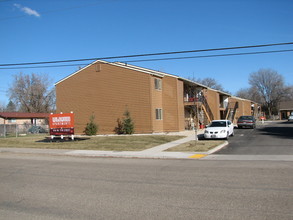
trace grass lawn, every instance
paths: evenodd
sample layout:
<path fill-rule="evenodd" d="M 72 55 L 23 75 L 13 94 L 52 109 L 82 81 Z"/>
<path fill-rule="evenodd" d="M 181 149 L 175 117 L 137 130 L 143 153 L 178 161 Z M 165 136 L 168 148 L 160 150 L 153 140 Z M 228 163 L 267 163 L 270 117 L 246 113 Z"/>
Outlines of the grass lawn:
<path fill-rule="evenodd" d="M 188 142 L 174 147 L 166 150 L 164 151 L 182 152 L 204 152 L 208 151 L 213 148 L 219 145 L 224 143 L 226 141 L 219 140 L 221 141 L 206 140 L 202 140 L 196 141 L 195 140 Z"/>
<path fill-rule="evenodd" d="M 0 138 L 0 147 L 17 148 L 28 148 L 51 149 L 61 149 L 84 150 L 95 150 L 118 151 L 139 151 L 172 141 L 177 140 L 185 136 L 158 135 L 145 135 L 137 136 L 139 135 L 123 136 L 104 136 L 78 137 L 73 141 L 69 140 L 65 141 L 50 142 L 50 139 L 46 139 L 46 136 L 40 135 L 33 135 L 35 136 L 14 137 L 4 138 Z"/>

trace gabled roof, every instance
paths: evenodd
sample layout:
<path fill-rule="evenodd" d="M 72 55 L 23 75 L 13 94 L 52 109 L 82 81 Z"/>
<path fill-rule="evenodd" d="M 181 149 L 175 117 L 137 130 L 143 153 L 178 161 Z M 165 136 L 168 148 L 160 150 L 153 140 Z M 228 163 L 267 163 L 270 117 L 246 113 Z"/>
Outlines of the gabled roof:
<path fill-rule="evenodd" d="M 97 60 L 73 73 L 66 77 L 55 83 L 55 86 L 60 83 L 71 77 L 89 67 L 95 64 L 100 63 L 111 65 L 123 68 L 134 70 L 140 72 L 145 73 L 159 77 L 161 77 L 161 78 L 165 76 L 173 77 L 183 81 L 191 85 L 196 85 L 200 87 L 214 91 L 226 96 L 231 97 L 232 97 L 232 95 L 226 92 L 221 91 L 219 90 L 213 89 L 197 82 L 181 77 L 174 75 L 166 73 L 159 71 L 149 69 L 137 66 L 131 65 L 126 63 L 116 62 L 109 62 L 102 60 Z M 241 98 L 233 96 L 234 97 L 240 99 L 242 99 Z M 251 101 L 252 102 L 253 101 L 249 100 L 247 101 Z"/>
<path fill-rule="evenodd" d="M 9 119 L 40 119 L 49 118 L 50 113 L 30 113 L 14 112 L 0 112 L 0 118 Z"/>
<path fill-rule="evenodd" d="M 182 77 L 179 78 L 179 79 L 190 85 L 194 85 L 194 84 L 200 87 L 207 89 L 208 87 L 204 85 L 199 83 L 192 80 L 187 79 Z"/>
<path fill-rule="evenodd" d="M 242 98 L 235 96 L 231 96 L 231 98 L 237 99 L 243 101 L 248 101 L 252 103 L 257 104 L 259 105 L 260 104 L 256 102 L 248 99 Z"/>
<path fill-rule="evenodd" d="M 206 88 L 209 89 L 209 90 L 217 92 L 223 95 L 225 95 L 230 97 L 233 95 L 230 94 L 219 90 L 213 89 L 209 87 Z"/>
<path fill-rule="evenodd" d="M 293 101 L 283 101 L 285 102 L 280 102 L 280 110 L 293 110 Z"/>
<path fill-rule="evenodd" d="M 168 76 L 176 78 L 180 78 L 179 77 L 175 75 L 169 74 L 159 71 L 157 71 L 149 69 L 136 66 L 125 63 L 117 62 L 109 62 L 101 60 L 97 60 L 73 73 L 57 82 L 56 84 L 55 82 L 55 86 L 65 80 L 71 77 L 89 67 L 95 64 L 100 63 L 111 65 L 119 67 L 124 68 L 141 72 L 160 77 Z"/>
<path fill-rule="evenodd" d="M 190 84 L 194 84 L 196 85 L 204 88 L 208 88 L 208 87 L 199 83 L 189 80 L 185 78 L 170 74 L 163 72 L 145 68 L 128 64 L 127 63 L 115 62 L 109 62 L 101 60 L 97 60 L 73 73 L 66 77 L 55 83 L 55 86 L 65 80 L 71 77 L 94 64 L 101 63 L 115 66 L 123 68 L 129 69 L 156 76 L 161 78 L 165 76 L 173 77 L 181 80 Z"/>

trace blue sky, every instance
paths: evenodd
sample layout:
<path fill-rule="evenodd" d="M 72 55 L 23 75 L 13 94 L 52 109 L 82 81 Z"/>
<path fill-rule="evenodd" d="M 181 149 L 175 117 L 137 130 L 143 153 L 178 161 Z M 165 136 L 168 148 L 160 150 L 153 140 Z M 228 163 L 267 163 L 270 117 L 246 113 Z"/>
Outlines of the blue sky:
<path fill-rule="evenodd" d="M 0 0 L 0 49 L 0 64 L 62 60 L 150 53 L 239 46 L 276 43 L 293 41 L 293 0 L 287 0 L 176 0 L 46 0 Z M 214 78 L 227 90 L 234 94 L 241 88 L 248 88 L 248 78 L 250 73 L 257 71 L 261 68 L 270 68 L 275 70 L 283 76 L 288 85 L 293 85 L 293 52 L 281 53 L 254 55 L 159 61 L 137 62 L 132 64 L 181 76 L 186 78 L 190 77 L 201 78 L 209 77 Z M 76 71 L 79 66 L 47 68 L 43 67 L 31 69 L 0 69 L 0 105 L 9 103 L 5 92 L 12 83 L 13 75 L 21 72 L 27 74 L 32 73 L 47 74 L 52 81 L 52 86 L 56 82 Z M 221 53 L 231 53 L 289 49 L 293 49 L 293 45 L 267 48 L 226 51 Z M 198 54 L 185 54 L 184 56 L 220 54 L 220 52 L 209 52 Z M 111 61 L 130 61 L 135 59 L 133 58 L 110 60 Z"/>

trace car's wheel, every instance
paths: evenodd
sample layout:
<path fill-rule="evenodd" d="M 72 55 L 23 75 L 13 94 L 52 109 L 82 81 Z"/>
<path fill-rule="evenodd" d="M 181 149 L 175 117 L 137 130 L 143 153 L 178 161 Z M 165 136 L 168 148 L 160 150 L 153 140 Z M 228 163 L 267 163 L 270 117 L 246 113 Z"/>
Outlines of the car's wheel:
<path fill-rule="evenodd" d="M 234 136 L 234 130 L 231 135 L 232 136 Z"/>
<path fill-rule="evenodd" d="M 227 135 L 225 139 L 228 140 L 229 138 L 229 132 L 227 132 Z"/>

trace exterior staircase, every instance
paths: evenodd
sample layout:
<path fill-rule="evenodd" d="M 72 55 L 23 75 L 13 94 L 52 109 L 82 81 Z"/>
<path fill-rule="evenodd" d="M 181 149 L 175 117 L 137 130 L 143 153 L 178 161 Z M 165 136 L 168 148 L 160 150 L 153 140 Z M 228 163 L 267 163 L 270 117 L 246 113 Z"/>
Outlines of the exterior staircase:
<path fill-rule="evenodd" d="M 232 121 L 233 122 L 235 118 L 237 107 L 238 109 L 238 103 L 237 101 L 235 102 L 230 102 L 227 107 L 226 114 L 226 115 L 225 119 L 228 120 Z"/>

